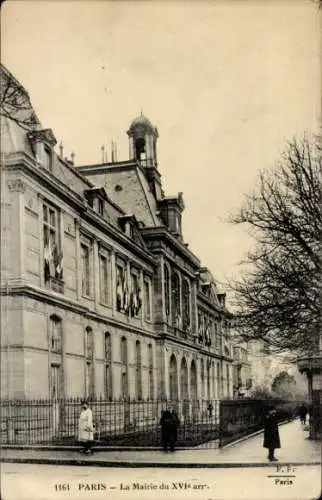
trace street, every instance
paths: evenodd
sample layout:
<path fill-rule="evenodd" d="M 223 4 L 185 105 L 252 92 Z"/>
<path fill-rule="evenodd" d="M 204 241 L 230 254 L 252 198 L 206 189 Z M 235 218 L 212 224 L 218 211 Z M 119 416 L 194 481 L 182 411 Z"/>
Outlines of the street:
<path fill-rule="evenodd" d="M 321 475 L 320 466 L 314 465 L 295 466 L 279 468 L 268 467 L 200 469 L 188 468 L 184 469 L 144 468 L 111 468 L 27 464 L 3 463 L 1 467 L 2 485 L 2 499 L 7 500 L 55 500 L 92 498 L 96 500 L 109 498 L 115 500 L 157 499 L 172 498 L 178 500 L 190 498 L 204 500 L 226 499 L 269 500 L 273 498 L 280 500 L 308 500 L 319 496 L 321 489 Z"/>

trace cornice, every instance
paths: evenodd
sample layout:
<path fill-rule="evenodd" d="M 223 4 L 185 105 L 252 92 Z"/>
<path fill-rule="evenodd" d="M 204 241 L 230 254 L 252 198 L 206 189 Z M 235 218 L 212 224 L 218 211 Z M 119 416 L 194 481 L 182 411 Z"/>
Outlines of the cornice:
<path fill-rule="evenodd" d="M 123 170 L 127 170 L 138 166 L 138 163 L 134 160 L 129 160 L 113 163 L 104 163 L 89 165 L 84 165 L 76 166 L 75 168 L 78 172 L 82 174 L 93 175 L 102 173 L 119 171 Z"/>
<path fill-rule="evenodd" d="M 113 318 L 105 316 L 89 309 L 89 308 L 76 303 L 60 294 L 54 295 L 29 285 L 7 288 L 1 287 L 0 292 L 1 296 L 20 296 L 43 302 L 50 305 L 56 306 L 80 315 L 91 320 L 95 320 L 113 327 L 119 328 L 128 331 L 155 338 L 159 337 L 158 333 L 135 326 L 128 323 L 123 323 Z"/>
<path fill-rule="evenodd" d="M 168 230 L 165 226 L 157 226 L 159 227 L 145 228 L 140 228 L 141 233 L 145 239 L 150 240 L 162 239 L 167 241 L 182 255 L 192 263 L 198 268 L 200 267 L 200 261 L 192 252 L 188 250 L 184 243 L 182 243 L 173 236 Z"/>
<path fill-rule="evenodd" d="M 5 159 L 5 166 L 9 172 L 18 172 L 19 170 L 27 174 L 27 176 L 33 178 L 40 184 L 46 187 L 59 198 L 63 199 L 67 204 L 72 206 L 82 218 L 97 228 L 113 237 L 116 241 L 154 266 L 157 265 L 155 258 L 150 252 L 138 246 L 111 224 L 106 221 L 101 219 L 95 212 L 87 208 L 84 197 L 73 191 L 56 177 L 45 170 L 38 167 L 35 168 L 35 163 L 29 156 L 24 153 L 16 153 Z"/>

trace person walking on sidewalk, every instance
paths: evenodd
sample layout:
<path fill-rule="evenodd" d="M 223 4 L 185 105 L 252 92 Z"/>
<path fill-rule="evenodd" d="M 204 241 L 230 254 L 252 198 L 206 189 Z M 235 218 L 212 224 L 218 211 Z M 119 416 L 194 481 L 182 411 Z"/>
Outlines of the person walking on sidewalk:
<path fill-rule="evenodd" d="M 308 410 L 304 403 L 302 403 L 299 408 L 298 412 L 300 420 L 302 425 L 305 425 L 306 423 L 306 419 L 308 411 Z"/>
<path fill-rule="evenodd" d="M 163 412 L 160 420 L 161 430 L 161 437 L 164 451 L 168 451 L 169 447 L 173 452 L 177 441 L 177 430 L 180 422 L 177 414 L 174 409 L 168 409 Z"/>
<path fill-rule="evenodd" d="M 93 452 L 92 449 L 94 438 L 94 430 L 92 410 L 90 408 L 87 401 L 82 401 L 82 410 L 80 414 L 79 420 L 78 435 L 79 441 L 83 444 L 81 451 L 86 454 L 90 454 Z"/>
<path fill-rule="evenodd" d="M 281 447 L 278 427 L 277 414 L 275 407 L 272 407 L 269 411 L 265 418 L 264 427 L 264 440 L 263 447 L 268 448 L 269 451 L 268 458 L 271 461 L 277 461 L 278 459 L 274 456 L 275 450 Z"/>

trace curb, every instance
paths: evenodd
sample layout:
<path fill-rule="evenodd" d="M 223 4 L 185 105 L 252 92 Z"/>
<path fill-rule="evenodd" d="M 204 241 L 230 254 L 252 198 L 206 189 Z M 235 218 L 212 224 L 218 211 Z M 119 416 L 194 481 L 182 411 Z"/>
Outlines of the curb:
<path fill-rule="evenodd" d="M 80 446 L 74 445 L 43 445 L 37 444 L 33 445 L 17 444 L 2 444 L 0 449 L 17 450 L 27 450 L 50 451 L 79 451 Z M 94 444 L 96 451 L 111 451 L 115 452 L 132 451 L 161 451 L 163 446 L 123 446 L 125 447 L 117 446 L 108 446 L 96 445 Z M 261 429 L 251 434 L 246 435 L 219 448 L 219 439 L 213 441 L 218 441 L 218 446 L 208 447 L 210 448 L 222 450 L 235 445 L 263 433 L 264 429 Z M 192 450 L 196 451 L 200 449 L 207 449 L 200 446 L 205 445 L 208 443 L 203 443 L 200 445 L 189 447 L 176 447 L 176 450 L 181 451 L 185 451 Z M 279 425 L 290 423 L 290 420 L 279 422 Z"/>
<path fill-rule="evenodd" d="M 79 451 L 80 446 L 70 445 L 72 446 L 60 445 L 2 445 L 0 449 L 7 450 L 25 450 L 48 451 Z M 163 451 L 163 446 L 155 447 L 126 447 L 104 446 L 97 446 L 93 445 L 95 451 L 123 452 L 130 451 Z M 176 447 L 176 450 L 180 451 L 195 450 L 195 447 Z M 212 449 L 220 449 L 215 447 Z"/>
<path fill-rule="evenodd" d="M 255 468 L 272 467 L 276 468 L 276 463 L 271 462 L 263 463 L 213 463 L 173 463 L 139 462 L 105 461 L 101 460 L 65 459 L 48 459 L 26 458 L 6 458 L 0 460 L 3 463 L 21 463 L 49 465 L 74 466 L 104 467 L 117 468 L 194 468 Z M 297 467 L 298 466 L 321 466 L 321 462 L 278 462 L 278 464 L 282 466 L 284 465 Z"/>
<path fill-rule="evenodd" d="M 262 429 L 258 430 L 251 434 L 248 434 L 242 437 L 237 440 L 233 441 L 222 446 L 221 449 L 226 449 L 229 447 L 231 447 L 240 443 L 251 438 L 263 433 L 264 431 L 263 427 Z M 291 422 L 288 420 L 284 420 L 286 421 L 279 422 L 278 426 L 279 425 L 283 425 Z"/>

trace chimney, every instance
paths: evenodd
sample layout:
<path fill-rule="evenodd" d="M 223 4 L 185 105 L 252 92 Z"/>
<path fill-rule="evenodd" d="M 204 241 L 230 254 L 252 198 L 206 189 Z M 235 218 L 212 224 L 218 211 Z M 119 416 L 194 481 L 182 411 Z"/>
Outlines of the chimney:
<path fill-rule="evenodd" d="M 105 147 L 103 144 L 101 147 L 101 160 L 103 164 L 105 161 Z"/>
<path fill-rule="evenodd" d="M 75 156 L 75 152 L 72 152 L 70 156 L 71 156 L 71 164 L 74 165 Z"/>
<path fill-rule="evenodd" d="M 61 141 L 59 146 L 60 154 L 60 158 L 63 158 L 63 145 Z"/>

